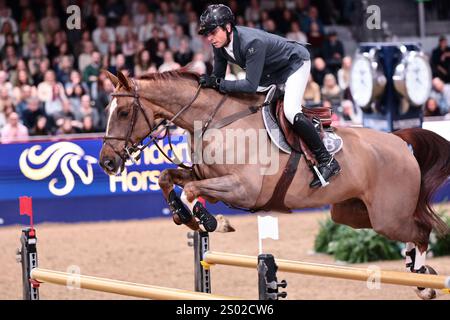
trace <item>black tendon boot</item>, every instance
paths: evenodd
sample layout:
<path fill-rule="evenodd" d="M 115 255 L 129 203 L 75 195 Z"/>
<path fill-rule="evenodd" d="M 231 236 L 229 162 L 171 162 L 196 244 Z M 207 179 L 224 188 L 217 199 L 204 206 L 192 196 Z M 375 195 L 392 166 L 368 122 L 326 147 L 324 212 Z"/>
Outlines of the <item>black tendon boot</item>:
<path fill-rule="evenodd" d="M 304 113 L 299 113 L 295 115 L 293 127 L 296 133 L 302 138 L 309 148 L 314 154 L 318 163 L 318 170 L 326 183 L 329 179 L 340 172 L 340 167 L 338 163 L 334 158 L 327 150 L 319 136 L 311 121 L 305 117 Z M 311 188 L 315 188 L 326 185 L 329 183 L 323 184 L 318 176 L 317 172 L 315 172 L 315 177 L 310 185 Z"/>

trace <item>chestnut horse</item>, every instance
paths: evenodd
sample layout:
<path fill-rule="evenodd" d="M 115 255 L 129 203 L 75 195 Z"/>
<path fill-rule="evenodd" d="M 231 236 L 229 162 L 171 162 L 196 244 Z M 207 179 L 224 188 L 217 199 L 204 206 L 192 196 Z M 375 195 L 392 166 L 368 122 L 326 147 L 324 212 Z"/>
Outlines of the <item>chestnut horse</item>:
<path fill-rule="evenodd" d="M 333 179 L 327 187 L 312 189 L 308 185 L 314 176 L 303 156 L 300 160 L 294 178 L 285 195 L 284 204 L 288 209 L 312 208 L 331 204 L 331 217 L 335 222 L 357 228 L 371 228 L 390 239 L 406 243 L 407 253 L 406 261 L 408 269 L 413 272 L 432 272 L 432 268 L 425 266 L 425 258 L 430 233 L 434 228 L 440 235 L 448 232 L 447 226 L 432 209 L 430 201 L 434 192 L 450 176 L 450 143 L 435 133 L 422 129 L 404 129 L 393 134 L 380 132 L 366 128 L 334 128 L 335 132 L 344 140 L 343 149 L 336 156 L 341 166 L 341 173 Z M 162 119 L 172 120 L 174 124 L 189 132 L 192 140 L 194 136 L 194 122 L 199 120 L 213 124 L 235 113 L 263 103 L 265 95 L 233 94 L 225 95 L 211 89 L 199 89 L 198 76 L 185 70 L 146 75 L 138 79 L 128 78 L 119 72 L 117 76 L 107 73 L 115 87 L 112 100 L 107 108 L 108 120 L 105 138 L 99 161 L 106 174 L 118 174 L 123 170 L 125 162 L 143 139 L 152 135 L 151 130 Z M 175 185 L 182 186 L 189 202 L 198 197 L 203 197 L 210 201 L 221 201 L 237 207 L 255 209 L 263 207 L 271 197 L 289 159 L 289 154 L 280 152 L 275 160 L 278 170 L 272 174 L 263 174 L 267 166 L 260 163 L 227 164 L 219 163 L 198 163 L 195 172 L 188 169 L 167 169 L 162 172 L 158 182 L 167 201 Z M 255 112 L 218 129 L 225 134 L 225 130 L 250 129 L 265 130 L 261 113 Z M 418 294 L 423 298 L 434 298 L 435 290 L 418 288 Z M 269 140 L 265 146 L 273 152 L 278 150 Z M 239 151 L 250 157 L 248 147 Z M 210 148 L 213 141 L 203 141 Z M 191 228 L 198 229 L 198 224 L 193 224 Z"/>

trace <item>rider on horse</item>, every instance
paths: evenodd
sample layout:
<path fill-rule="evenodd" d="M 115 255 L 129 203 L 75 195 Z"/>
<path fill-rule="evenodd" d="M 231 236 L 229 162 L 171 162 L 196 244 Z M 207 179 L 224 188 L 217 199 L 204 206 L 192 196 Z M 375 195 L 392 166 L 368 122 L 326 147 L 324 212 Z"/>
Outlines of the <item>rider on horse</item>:
<path fill-rule="evenodd" d="M 318 170 L 326 182 L 340 171 L 340 166 L 334 157 L 328 152 L 311 121 L 303 114 L 301 104 L 311 67 L 309 51 L 301 44 L 264 31 L 235 25 L 233 13 L 230 8 L 221 4 L 208 6 L 200 18 L 200 25 L 199 34 L 207 37 L 208 41 L 213 45 L 214 55 L 214 65 L 212 75 L 203 74 L 200 78 L 200 84 L 204 87 L 216 89 L 223 93 L 232 92 L 239 92 L 256 93 L 260 85 L 266 87 L 272 84 L 285 84 L 284 105 L 285 118 L 292 124 L 296 133 L 303 139 L 318 161 Z M 234 81 L 224 80 L 226 69 L 228 62 L 237 64 L 246 71 L 246 79 Z M 320 178 L 316 176 L 309 186 L 316 188 L 321 186 Z"/>

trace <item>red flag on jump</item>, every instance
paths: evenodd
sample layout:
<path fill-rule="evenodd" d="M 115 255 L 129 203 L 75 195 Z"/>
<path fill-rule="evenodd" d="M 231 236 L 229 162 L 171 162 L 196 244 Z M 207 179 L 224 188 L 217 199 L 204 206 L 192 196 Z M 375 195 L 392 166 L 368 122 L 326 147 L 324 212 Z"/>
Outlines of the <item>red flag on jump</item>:
<path fill-rule="evenodd" d="M 34 235 L 33 217 L 32 206 L 32 199 L 31 197 L 23 196 L 21 197 L 19 197 L 20 207 L 20 215 L 28 215 L 30 218 L 30 224 L 31 230 L 30 235 Z"/>
<path fill-rule="evenodd" d="M 32 210 L 32 199 L 31 197 L 23 196 L 21 197 L 19 197 L 20 203 L 20 215 L 27 215 L 31 217 L 33 215 Z"/>

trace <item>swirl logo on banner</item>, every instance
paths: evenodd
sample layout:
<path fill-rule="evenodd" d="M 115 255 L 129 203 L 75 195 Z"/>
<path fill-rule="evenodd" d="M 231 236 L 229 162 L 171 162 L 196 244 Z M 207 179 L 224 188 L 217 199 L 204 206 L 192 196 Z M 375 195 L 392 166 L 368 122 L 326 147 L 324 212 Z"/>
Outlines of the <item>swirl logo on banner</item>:
<path fill-rule="evenodd" d="M 50 193 L 57 196 L 63 196 L 68 194 L 75 188 L 75 181 L 74 174 L 78 175 L 83 184 L 88 185 L 92 183 L 94 178 L 92 165 L 98 162 L 96 158 L 85 154 L 84 150 L 76 144 L 69 142 L 59 142 L 49 146 L 47 149 L 43 150 L 41 145 L 35 145 L 23 151 L 20 156 L 19 162 L 20 170 L 24 176 L 32 180 L 43 180 L 49 177 L 59 168 L 64 176 L 65 182 L 62 187 L 57 187 L 58 178 L 51 178 L 48 185 Z M 79 162 L 82 158 L 86 164 L 86 172 L 80 167 Z"/>

